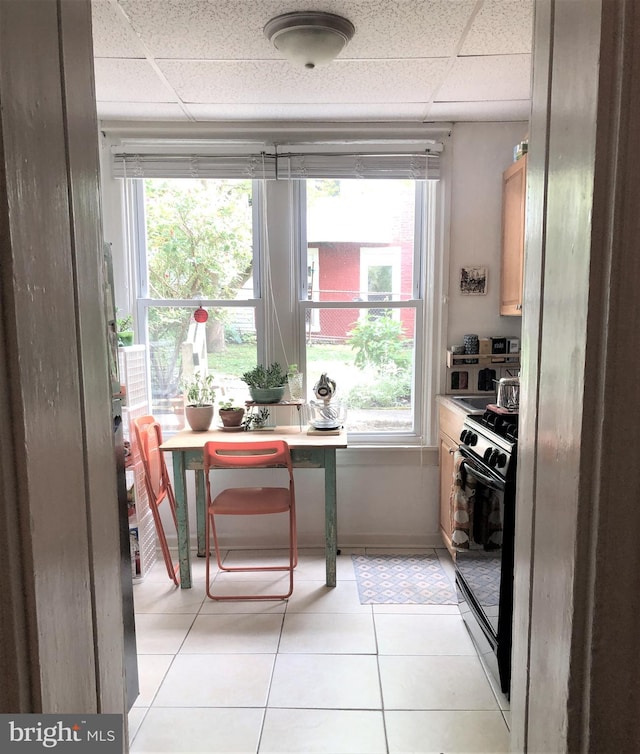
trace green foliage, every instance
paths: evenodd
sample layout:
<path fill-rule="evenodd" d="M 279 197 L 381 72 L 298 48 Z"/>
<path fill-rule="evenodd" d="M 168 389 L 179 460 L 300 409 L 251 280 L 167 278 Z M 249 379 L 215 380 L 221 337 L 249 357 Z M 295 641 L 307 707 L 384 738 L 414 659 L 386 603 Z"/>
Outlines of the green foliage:
<path fill-rule="evenodd" d="M 233 299 L 252 273 L 253 246 L 252 233 L 251 181 L 177 180 L 152 179 L 144 181 L 149 293 L 152 298 L 189 300 L 208 299 Z M 181 347 L 186 338 L 192 313 L 184 308 L 158 307 L 149 310 L 148 322 L 153 393 L 159 398 L 176 395 L 181 377 Z M 222 310 L 210 309 L 210 324 L 222 318 Z"/>
<path fill-rule="evenodd" d="M 127 315 L 117 319 L 117 328 L 118 332 L 128 331 L 132 330 L 133 326 L 133 318 L 131 314 Z"/>
<path fill-rule="evenodd" d="M 396 375 L 390 375 L 379 379 L 374 383 L 354 386 L 348 393 L 347 402 L 350 408 L 360 409 L 409 407 L 411 399 L 411 385 L 409 372 L 403 372 Z"/>
<path fill-rule="evenodd" d="M 265 407 L 261 407 L 258 411 L 254 411 L 245 416 L 242 425 L 245 430 L 260 429 L 265 426 L 270 416 L 269 409 Z"/>
<path fill-rule="evenodd" d="M 250 205 L 251 181 L 203 181 L 145 180 L 145 213 L 146 221 L 150 295 L 155 298 L 168 299 L 232 299 L 252 273 L 252 213 Z"/>
<path fill-rule="evenodd" d="M 269 388 L 280 387 L 286 384 L 287 380 L 287 374 L 278 362 L 274 362 L 266 369 L 261 363 L 253 369 L 242 374 L 241 378 L 249 387 L 260 388 Z"/>
<path fill-rule="evenodd" d="M 358 322 L 349 333 L 349 343 L 352 349 L 356 351 L 355 364 L 359 369 L 363 370 L 370 366 L 374 368 L 379 372 L 386 371 L 406 370 L 410 367 L 411 354 L 407 346 L 408 342 L 405 338 L 401 322 L 394 320 L 390 311 L 381 316 L 375 317 L 370 316 Z"/>
<path fill-rule="evenodd" d="M 212 374 L 204 375 L 198 372 L 192 379 L 185 384 L 186 399 L 188 406 L 199 407 L 208 405 L 212 405 L 215 401 L 215 395 L 214 378 Z"/>
<path fill-rule="evenodd" d="M 244 411 L 244 407 L 236 405 L 233 401 L 227 400 L 229 401 L 224 401 L 219 404 L 219 410 L 230 411 Z"/>

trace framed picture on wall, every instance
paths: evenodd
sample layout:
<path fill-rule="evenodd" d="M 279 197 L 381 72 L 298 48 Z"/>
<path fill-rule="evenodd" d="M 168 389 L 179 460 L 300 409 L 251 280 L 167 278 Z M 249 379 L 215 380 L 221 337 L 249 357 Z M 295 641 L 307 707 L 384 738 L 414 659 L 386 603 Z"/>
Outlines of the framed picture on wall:
<path fill-rule="evenodd" d="M 461 268 L 460 279 L 460 293 L 463 295 L 485 295 L 487 292 L 487 280 L 488 268 L 483 266 L 469 266 Z"/>

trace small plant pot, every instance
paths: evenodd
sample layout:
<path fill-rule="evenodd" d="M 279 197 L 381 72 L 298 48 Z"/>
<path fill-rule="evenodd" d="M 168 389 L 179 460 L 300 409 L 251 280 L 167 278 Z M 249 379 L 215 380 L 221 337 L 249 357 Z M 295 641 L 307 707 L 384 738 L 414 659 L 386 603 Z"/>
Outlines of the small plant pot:
<path fill-rule="evenodd" d="M 285 385 L 280 387 L 270 388 L 260 388 L 250 387 L 249 390 L 251 398 L 255 403 L 265 403 L 263 404 L 277 403 L 283 399 L 285 389 Z"/>
<path fill-rule="evenodd" d="M 209 405 L 205 406 L 185 406 L 185 416 L 188 423 L 193 431 L 206 431 L 209 429 L 213 419 L 214 411 L 213 405 Z"/>
<path fill-rule="evenodd" d="M 219 416 L 224 427 L 237 427 L 241 425 L 245 410 L 242 408 L 238 409 L 219 409 Z"/>

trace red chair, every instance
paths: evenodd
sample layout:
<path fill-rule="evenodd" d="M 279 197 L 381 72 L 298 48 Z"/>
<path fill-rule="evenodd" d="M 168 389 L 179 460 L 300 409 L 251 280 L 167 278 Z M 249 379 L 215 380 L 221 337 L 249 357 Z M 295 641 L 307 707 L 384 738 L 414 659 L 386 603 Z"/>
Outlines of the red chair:
<path fill-rule="evenodd" d="M 169 549 L 158 506 L 166 499 L 168 503 L 173 521 L 177 531 L 176 505 L 173 490 L 168 475 L 163 452 L 159 449 L 162 442 L 162 434 L 160 425 L 156 422 L 153 416 L 144 416 L 133 420 L 134 431 L 144 470 L 145 484 L 148 496 L 149 502 L 168 575 L 175 585 L 179 586 L 179 563 L 174 564 Z"/>
<path fill-rule="evenodd" d="M 206 563 L 206 593 L 209 598 L 216 600 L 272 600 L 289 598 L 293 590 L 293 571 L 297 564 L 297 548 L 294 479 L 289 447 L 284 440 L 224 443 L 215 441 L 206 442 L 204 449 L 204 464 L 206 488 L 207 522 L 205 541 Z M 215 520 L 217 515 L 232 515 L 239 516 L 289 513 L 289 564 L 285 566 L 247 567 L 226 567 L 222 565 Z M 218 568 L 225 572 L 289 571 L 289 587 L 286 594 L 216 596 L 210 592 L 210 539 L 212 533 Z M 288 487 L 233 487 L 224 489 L 212 499 L 210 473 L 211 469 L 252 469 L 284 468 L 288 470 L 289 482 Z"/>

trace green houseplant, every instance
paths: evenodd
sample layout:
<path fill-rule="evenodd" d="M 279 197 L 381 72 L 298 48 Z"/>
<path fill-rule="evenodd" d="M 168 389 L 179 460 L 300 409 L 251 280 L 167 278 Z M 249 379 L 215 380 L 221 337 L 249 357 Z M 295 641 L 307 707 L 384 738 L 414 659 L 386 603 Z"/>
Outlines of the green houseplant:
<path fill-rule="evenodd" d="M 276 403 L 282 400 L 287 382 L 287 374 L 278 362 L 274 362 L 268 368 L 261 364 L 242 374 L 241 379 L 248 385 L 251 398 L 255 403 Z"/>
<path fill-rule="evenodd" d="M 134 335 L 132 315 L 129 314 L 124 317 L 117 319 L 118 343 L 119 346 L 129 346 L 133 345 Z"/>
<path fill-rule="evenodd" d="M 205 431 L 209 429 L 213 418 L 215 397 L 216 394 L 213 375 L 209 374 L 196 373 L 185 385 L 186 404 L 185 409 L 185 416 L 189 425 L 193 431 Z"/>
<path fill-rule="evenodd" d="M 224 427 L 240 427 L 245 411 L 244 407 L 236 405 L 231 401 L 224 401 L 219 404 L 218 411 L 221 420 Z"/>

